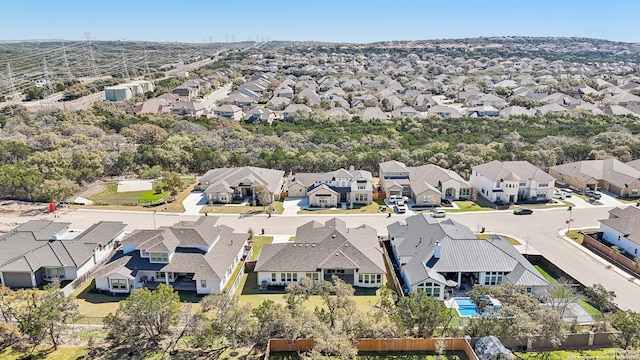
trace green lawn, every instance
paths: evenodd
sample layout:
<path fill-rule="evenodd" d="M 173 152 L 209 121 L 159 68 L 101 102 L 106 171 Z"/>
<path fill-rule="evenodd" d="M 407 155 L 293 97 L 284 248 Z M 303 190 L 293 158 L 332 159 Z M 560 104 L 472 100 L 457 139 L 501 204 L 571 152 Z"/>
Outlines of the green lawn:
<path fill-rule="evenodd" d="M 477 202 L 469 201 L 457 201 L 455 202 L 459 209 L 451 209 L 447 208 L 446 211 L 449 212 L 458 212 L 481 211 L 488 211 L 495 210 L 495 205 L 490 203 L 478 200 Z"/>
<path fill-rule="evenodd" d="M 534 266 L 543 277 L 551 284 L 557 284 L 559 283 L 558 280 L 548 273 L 542 267 L 538 265 L 534 265 Z"/>
<path fill-rule="evenodd" d="M 376 202 L 372 202 L 371 204 L 363 206 L 357 207 L 357 206 L 352 209 L 347 208 L 346 210 L 335 208 L 329 209 L 307 210 L 302 210 L 298 211 L 298 214 L 370 214 L 379 213 L 380 205 Z"/>
<path fill-rule="evenodd" d="M 264 244 L 271 244 L 273 240 L 273 237 L 269 236 L 254 236 L 252 240 L 251 239 L 252 251 L 252 255 L 250 261 L 254 261 L 257 260 L 262 248 Z"/>
<path fill-rule="evenodd" d="M 236 267 L 229 280 L 225 286 L 224 290 L 225 294 L 231 287 L 235 281 L 242 267 L 244 267 L 245 263 L 244 261 L 240 261 L 236 266 Z"/>
<path fill-rule="evenodd" d="M 570 230 L 567 236 L 571 239 L 578 243 L 578 244 L 582 244 L 583 240 L 583 235 L 579 232 L 584 230 Z"/>
<path fill-rule="evenodd" d="M 260 290 L 257 286 L 257 273 L 244 274 L 240 284 L 240 288 L 236 295 L 239 299 L 240 303 L 248 304 L 254 308 L 258 306 L 265 300 L 269 299 L 277 303 L 285 304 L 286 303 L 283 297 L 285 295 L 284 291 L 268 290 Z M 379 299 L 379 289 L 357 288 L 354 298 L 357 308 L 361 311 L 370 311 L 375 306 Z M 312 310 L 323 305 L 320 296 L 312 296 L 304 303 L 306 308 Z"/>
<path fill-rule="evenodd" d="M 602 313 L 597 309 L 590 304 L 583 300 L 579 299 L 578 304 L 590 315 L 594 317 L 598 317 L 602 315 Z"/>
<path fill-rule="evenodd" d="M 119 305 L 119 301 L 125 299 L 127 295 L 115 296 L 90 292 L 95 286 L 93 281 L 87 281 L 84 286 L 78 289 L 74 295 L 76 304 L 78 304 L 78 310 L 82 318 L 77 321 L 78 323 L 85 324 L 101 324 L 104 317 L 110 313 L 115 313 Z"/>
<path fill-rule="evenodd" d="M 171 197 L 169 193 L 165 191 L 160 193 L 156 193 L 155 189 L 145 191 L 127 192 L 117 193 L 117 183 L 111 183 L 101 192 L 90 197 L 90 199 L 101 205 L 122 206 L 136 206 L 140 204 L 145 205 L 155 203 L 164 199 L 170 199 Z M 196 179 L 193 177 L 183 178 L 183 187 L 186 188 L 193 184 Z M 154 185 L 157 187 L 162 187 L 162 184 L 161 180 L 157 180 Z M 184 195 L 180 201 L 180 202 L 187 196 Z"/>
<path fill-rule="evenodd" d="M 203 207 L 200 212 L 203 213 L 220 213 L 243 214 L 268 214 L 268 208 L 261 206 L 252 206 L 230 205 L 221 205 L 208 205 Z M 281 214 L 283 211 L 283 203 L 280 201 L 272 203 L 272 206 L 274 210 L 273 214 Z"/>
<path fill-rule="evenodd" d="M 476 237 L 479 239 L 490 239 L 488 238 L 494 234 L 485 233 L 481 233 L 483 234 L 476 234 Z M 507 236 L 507 238 L 510 244 L 515 245 L 521 245 L 521 243 L 517 240 L 511 237 Z"/>

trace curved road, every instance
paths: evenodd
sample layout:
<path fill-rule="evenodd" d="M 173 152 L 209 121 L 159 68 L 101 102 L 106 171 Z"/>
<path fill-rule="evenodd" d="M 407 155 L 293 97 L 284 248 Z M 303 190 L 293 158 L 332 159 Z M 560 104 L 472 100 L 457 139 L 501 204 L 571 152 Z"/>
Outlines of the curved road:
<path fill-rule="evenodd" d="M 566 230 L 569 213 L 565 208 L 535 210 L 534 214 L 526 216 L 515 216 L 509 211 L 501 211 L 450 213 L 448 217 L 460 222 L 475 231 L 485 227 L 486 231 L 507 234 L 532 247 L 577 280 L 586 285 L 600 283 L 617 294 L 616 302 L 620 308 L 640 311 L 640 282 L 616 269 L 610 269 L 604 264 L 559 236 L 559 231 Z M 182 220 L 195 220 L 198 215 L 189 215 L 162 213 L 109 211 L 95 210 L 77 210 L 63 214 L 57 220 L 71 222 L 71 228 L 83 229 L 100 220 L 122 221 L 128 224 L 127 231 L 171 225 Z M 237 231 L 246 231 L 251 227 L 257 235 L 263 228 L 267 234 L 293 235 L 298 226 L 314 219 L 323 222 L 335 215 L 301 215 L 291 216 L 275 215 L 269 218 L 265 215 L 237 215 L 220 215 L 220 223 L 233 227 Z M 351 227 L 367 224 L 375 228 L 379 234 L 386 234 L 386 226 L 391 223 L 406 218 L 406 215 L 394 215 L 389 218 L 382 214 L 369 214 L 365 215 L 338 215 Z M 571 214 L 574 219 L 571 228 L 598 227 L 598 220 L 608 218 L 608 211 L 611 207 L 600 206 L 589 208 L 575 208 Z"/>

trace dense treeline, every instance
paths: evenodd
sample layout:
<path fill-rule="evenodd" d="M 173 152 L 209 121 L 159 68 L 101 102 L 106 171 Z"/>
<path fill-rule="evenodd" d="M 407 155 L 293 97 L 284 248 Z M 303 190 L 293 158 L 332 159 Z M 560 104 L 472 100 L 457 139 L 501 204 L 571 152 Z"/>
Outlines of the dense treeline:
<path fill-rule="evenodd" d="M 74 112 L 56 110 L 32 114 L 17 105 L 0 110 L 0 197 L 33 200 L 60 200 L 72 194 L 85 184 L 101 177 L 148 173 L 150 168 L 187 173 L 203 173 L 215 167 L 251 165 L 293 171 L 327 171 L 350 165 L 377 173 L 378 163 L 389 160 L 399 160 L 410 166 L 431 163 L 454 170 L 467 178 L 471 167 L 492 160 L 527 160 L 541 168 L 584 159 L 600 159 L 614 156 L 625 162 L 640 157 L 640 119 L 633 117 L 609 117 L 577 113 L 536 117 L 442 119 L 435 117 L 423 119 L 397 119 L 382 121 L 363 121 L 357 117 L 351 120 L 327 120 L 321 113 L 308 116 L 298 116 L 289 122 L 276 121 L 272 124 L 244 124 L 225 119 L 210 119 L 162 115 L 132 116 L 113 104 L 99 103 L 91 109 Z"/>

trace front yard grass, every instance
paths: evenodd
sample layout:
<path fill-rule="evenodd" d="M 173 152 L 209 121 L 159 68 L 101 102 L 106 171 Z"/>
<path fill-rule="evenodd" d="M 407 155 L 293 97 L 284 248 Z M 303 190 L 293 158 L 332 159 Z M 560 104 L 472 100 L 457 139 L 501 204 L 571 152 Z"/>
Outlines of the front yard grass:
<path fill-rule="evenodd" d="M 514 353 L 518 359 L 529 360 L 539 359 L 556 360 L 579 359 L 615 359 L 619 356 L 624 359 L 624 355 L 633 355 L 638 353 L 628 353 L 624 350 L 609 348 L 604 349 L 590 350 L 562 350 L 552 351 L 543 355 L 543 353 L 532 352 L 520 353 Z"/>
<path fill-rule="evenodd" d="M 358 207 L 354 207 L 353 209 L 349 209 L 343 210 L 339 208 L 335 208 L 325 209 L 320 208 L 317 210 L 302 210 L 298 211 L 298 214 L 370 214 L 379 213 L 380 205 L 376 202 L 372 202 L 371 204 Z"/>
<path fill-rule="evenodd" d="M 488 203 L 482 202 L 478 200 L 477 202 L 471 201 L 454 201 L 459 208 L 460 209 L 454 209 L 446 208 L 446 212 L 458 212 L 481 211 L 488 211 L 495 210 L 495 205 Z"/>
<path fill-rule="evenodd" d="M 201 209 L 200 213 L 219 213 L 242 214 L 268 214 L 268 207 L 261 206 L 257 206 L 227 205 L 206 205 Z M 274 208 L 273 214 L 281 214 L 283 211 L 283 202 L 280 201 L 272 203 L 273 210 Z"/>
<path fill-rule="evenodd" d="M 539 265 L 534 265 L 534 266 L 539 273 L 551 284 L 557 284 L 559 283 L 557 279 L 556 279 L 544 269 Z"/>
<path fill-rule="evenodd" d="M 264 244 L 271 244 L 273 240 L 273 237 L 269 236 L 254 236 L 250 243 L 251 243 L 252 247 L 252 255 L 250 261 L 255 261 L 257 260 L 262 248 Z"/>
<path fill-rule="evenodd" d="M 579 232 L 583 230 L 571 230 L 567 235 L 569 238 L 573 240 L 579 244 L 582 244 L 583 242 L 583 235 Z"/>

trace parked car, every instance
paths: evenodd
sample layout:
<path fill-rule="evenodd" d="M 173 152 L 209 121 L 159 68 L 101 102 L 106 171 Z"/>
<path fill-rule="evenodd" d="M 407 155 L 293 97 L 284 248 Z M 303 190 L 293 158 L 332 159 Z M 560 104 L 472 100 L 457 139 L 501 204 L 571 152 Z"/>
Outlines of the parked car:
<path fill-rule="evenodd" d="M 564 192 L 560 191 L 554 191 L 553 196 L 553 197 L 557 199 L 564 200 L 566 199 L 566 194 Z"/>
<path fill-rule="evenodd" d="M 562 192 L 563 192 L 566 197 L 572 197 L 573 191 L 573 190 L 567 188 L 563 188 L 559 190 Z"/>
<path fill-rule="evenodd" d="M 534 212 L 530 209 L 526 208 L 519 208 L 521 209 L 514 210 L 513 214 L 514 213 L 516 215 L 529 215 L 533 213 Z"/>
<path fill-rule="evenodd" d="M 446 217 L 446 213 L 445 209 L 439 208 L 432 210 L 430 215 L 435 218 L 442 218 Z"/>
<path fill-rule="evenodd" d="M 602 194 L 596 191 L 590 190 L 586 190 L 585 193 L 585 195 L 591 198 L 594 198 L 598 200 L 601 199 Z"/>
<path fill-rule="evenodd" d="M 388 199 L 390 203 L 395 204 L 397 201 L 402 199 L 402 197 L 397 195 L 390 195 Z"/>
<path fill-rule="evenodd" d="M 404 201 L 398 201 L 396 204 L 396 212 L 400 214 L 402 214 L 406 213 L 407 209 L 408 209 L 406 203 L 405 205 Z"/>

